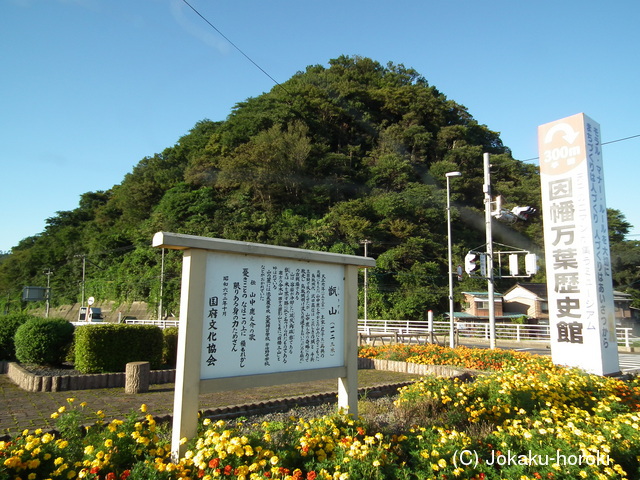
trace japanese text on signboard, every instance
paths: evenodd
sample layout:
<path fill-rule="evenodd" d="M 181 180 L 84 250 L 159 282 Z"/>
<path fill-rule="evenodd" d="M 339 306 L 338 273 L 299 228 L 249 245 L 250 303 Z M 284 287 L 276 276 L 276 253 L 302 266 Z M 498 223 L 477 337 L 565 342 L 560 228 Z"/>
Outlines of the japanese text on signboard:
<path fill-rule="evenodd" d="M 217 258 L 207 279 L 202 359 L 202 378 L 211 378 L 342 365 L 343 360 L 344 292 L 343 267 L 334 265 L 310 266 L 304 262 L 286 261 L 270 264 L 247 257 L 228 255 Z"/>

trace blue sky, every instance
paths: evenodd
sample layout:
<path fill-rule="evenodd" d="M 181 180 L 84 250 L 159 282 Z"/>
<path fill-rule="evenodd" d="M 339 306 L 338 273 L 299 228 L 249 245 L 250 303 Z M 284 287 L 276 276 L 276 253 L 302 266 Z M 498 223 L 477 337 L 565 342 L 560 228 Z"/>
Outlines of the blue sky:
<path fill-rule="evenodd" d="M 45 220 L 59 211 L 76 209 L 81 193 L 112 188 L 142 159 L 173 145 L 201 119 L 224 120 L 236 103 L 270 90 L 274 83 L 180 0 L 1 0 L 0 5 L 0 163 L 2 174 L 0 193 L 0 251 L 8 251 L 23 238 L 43 232 Z M 449 98 L 465 106 L 477 121 L 498 132 L 517 160 L 537 161 L 537 126 L 583 111 L 600 124 L 603 143 L 639 135 L 640 65 L 638 61 L 640 2 L 633 0 L 494 1 L 460 0 L 325 0 L 321 1 L 285 0 L 189 0 L 214 26 L 280 83 L 310 65 L 323 64 L 341 55 L 359 55 L 414 68 Z M 639 181 L 640 137 L 605 145 L 603 151 L 608 207 L 621 210 L 633 227 L 631 239 L 640 239 Z"/>

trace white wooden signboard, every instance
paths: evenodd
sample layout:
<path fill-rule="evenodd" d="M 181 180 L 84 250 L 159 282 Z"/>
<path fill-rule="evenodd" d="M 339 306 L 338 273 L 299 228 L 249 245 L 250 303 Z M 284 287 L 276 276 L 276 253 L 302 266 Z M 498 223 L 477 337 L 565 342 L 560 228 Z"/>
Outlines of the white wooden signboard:
<path fill-rule="evenodd" d="M 198 395 L 202 393 L 330 378 L 338 378 L 339 405 L 357 416 L 357 267 L 374 267 L 376 262 L 371 258 L 160 232 L 153 239 L 153 247 L 184 250 L 172 447 L 175 457 L 180 454 L 180 439 L 194 437 L 197 429 Z"/>
<path fill-rule="evenodd" d="M 582 368 L 588 372 L 603 375 L 619 373 L 619 366 L 614 311 L 612 278 L 605 195 L 600 126 L 584 114 L 579 114 L 540 126 L 538 130 L 545 248 L 552 355 L 554 363 Z"/>

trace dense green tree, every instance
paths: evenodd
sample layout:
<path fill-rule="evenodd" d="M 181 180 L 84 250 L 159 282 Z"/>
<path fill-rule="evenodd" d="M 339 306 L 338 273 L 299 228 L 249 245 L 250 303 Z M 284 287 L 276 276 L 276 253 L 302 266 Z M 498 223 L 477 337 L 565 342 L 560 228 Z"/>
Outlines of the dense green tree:
<path fill-rule="evenodd" d="M 155 309 L 159 301 L 161 252 L 150 246 L 153 234 L 159 230 L 362 255 L 362 240 L 369 240 L 368 253 L 379 261 L 371 272 L 368 293 L 369 317 L 422 318 L 426 310 L 447 311 L 447 283 L 446 172 L 461 171 L 464 175 L 451 183 L 454 263 L 460 264 L 467 250 L 484 245 L 483 152 L 491 153 L 492 192 L 502 196 L 506 208 L 524 204 L 540 208 L 540 187 L 537 167 L 513 159 L 497 133 L 475 120 L 465 107 L 448 98 L 413 69 L 391 63 L 385 66 L 369 58 L 342 56 L 330 61 L 327 67 L 313 64 L 263 95 L 238 103 L 224 121 L 201 120 L 172 146 L 141 159 L 122 180 L 107 191 L 83 193 L 76 209 L 59 212 L 48 220 L 44 231 L 20 242 L 9 254 L 0 256 L 0 300 L 14 309 L 23 307 L 19 296 L 23 285 L 44 285 L 44 270 L 52 269 L 53 303 L 78 302 L 83 288 L 99 299 L 122 301 L 145 300 Z M 610 214 L 613 275 L 616 286 L 638 295 L 638 244 L 624 240 L 629 228 L 621 212 Z M 520 248 L 541 251 L 541 219 L 535 215 L 530 221 L 511 224 L 494 223 L 494 240 Z M 180 281 L 181 253 L 165 252 L 163 303 L 166 310 L 177 314 Z M 464 277 L 455 290 L 483 288 L 482 282 Z"/>

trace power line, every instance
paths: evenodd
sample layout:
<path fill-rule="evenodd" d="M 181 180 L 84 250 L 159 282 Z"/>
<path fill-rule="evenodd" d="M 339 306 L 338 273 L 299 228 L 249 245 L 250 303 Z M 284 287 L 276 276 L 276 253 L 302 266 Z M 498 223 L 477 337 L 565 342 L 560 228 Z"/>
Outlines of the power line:
<path fill-rule="evenodd" d="M 185 4 L 213 29 L 221 36 L 250 62 L 264 74 L 276 85 L 284 90 L 288 95 L 291 95 L 283 85 L 276 80 L 265 70 L 259 65 L 215 26 L 206 18 L 195 8 L 186 0 L 182 0 Z"/>
<path fill-rule="evenodd" d="M 610 144 L 628 140 L 640 137 L 640 133 L 636 135 L 631 136 L 618 139 L 600 143 L 600 146 L 602 146 Z M 527 159 L 523 160 L 519 160 L 522 162 L 529 162 L 539 160 L 539 157 L 534 157 Z"/>

